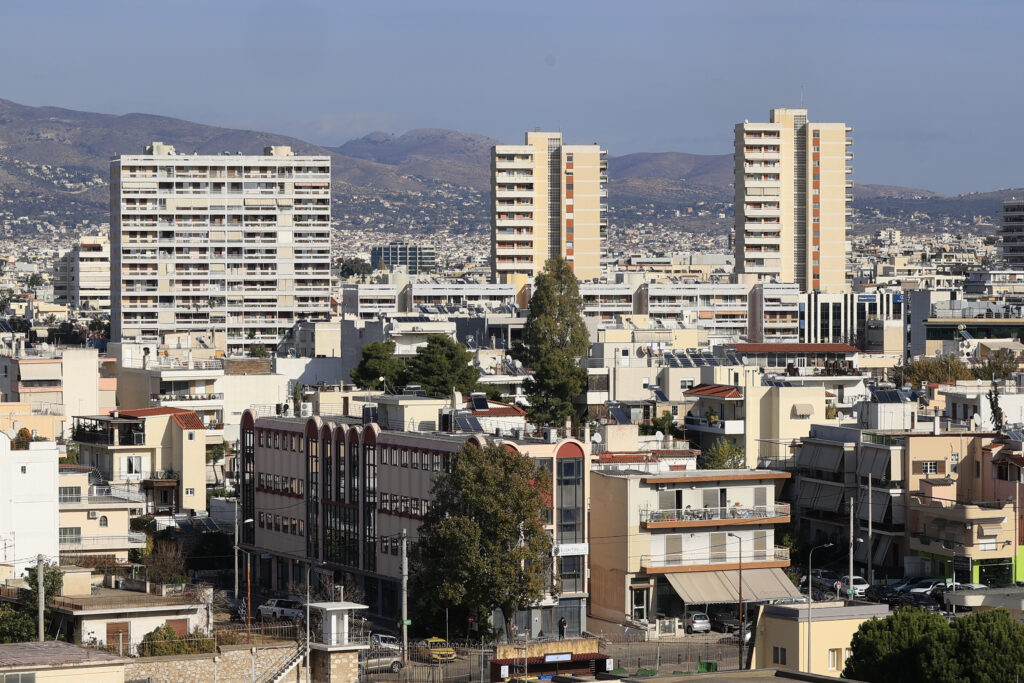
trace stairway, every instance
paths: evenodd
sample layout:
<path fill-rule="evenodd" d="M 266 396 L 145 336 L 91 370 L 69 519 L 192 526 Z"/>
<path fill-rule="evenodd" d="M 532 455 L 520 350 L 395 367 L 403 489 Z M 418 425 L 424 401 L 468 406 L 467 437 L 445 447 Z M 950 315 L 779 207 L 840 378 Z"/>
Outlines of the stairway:
<path fill-rule="evenodd" d="M 296 652 L 277 669 L 261 678 L 261 683 L 279 683 L 298 665 L 302 662 L 306 652 L 306 647 L 305 643 L 299 643 L 296 648 Z"/>

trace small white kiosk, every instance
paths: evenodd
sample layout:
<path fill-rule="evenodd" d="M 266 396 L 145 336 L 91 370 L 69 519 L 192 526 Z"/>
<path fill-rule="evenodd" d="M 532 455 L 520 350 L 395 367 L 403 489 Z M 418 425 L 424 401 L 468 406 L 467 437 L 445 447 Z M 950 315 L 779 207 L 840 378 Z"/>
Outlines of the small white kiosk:
<path fill-rule="evenodd" d="M 369 649 L 369 634 L 355 631 L 352 617 L 355 610 L 367 609 L 366 605 L 350 602 L 328 602 L 310 603 L 310 665 L 313 680 L 331 683 L 357 683 L 359 675 L 358 671 L 359 651 Z"/>

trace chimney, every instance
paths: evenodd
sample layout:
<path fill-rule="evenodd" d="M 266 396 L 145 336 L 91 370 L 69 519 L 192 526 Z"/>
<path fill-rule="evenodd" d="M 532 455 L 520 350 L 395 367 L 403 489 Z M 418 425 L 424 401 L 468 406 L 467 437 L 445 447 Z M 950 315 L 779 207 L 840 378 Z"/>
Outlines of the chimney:
<path fill-rule="evenodd" d="M 933 420 L 933 435 L 938 436 L 942 432 L 940 419 L 938 415 L 936 415 Z"/>

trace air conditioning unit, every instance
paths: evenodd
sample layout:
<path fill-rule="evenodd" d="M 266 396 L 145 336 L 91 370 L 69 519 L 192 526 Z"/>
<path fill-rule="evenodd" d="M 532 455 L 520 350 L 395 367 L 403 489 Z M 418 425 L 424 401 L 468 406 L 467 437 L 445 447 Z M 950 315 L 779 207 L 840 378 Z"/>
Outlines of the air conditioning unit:
<path fill-rule="evenodd" d="M 362 405 L 362 424 L 365 426 L 378 421 L 378 408 L 376 404 Z"/>
<path fill-rule="evenodd" d="M 300 402 L 300 411 L 301 417 L 308 417 L 312 416 L 313 410 L 313 406 L 311 402 Z"/>
<path fill-rule="evenodd" d="M 97 519 L 98 517 L 98 512 L 96 511 L 88 511 L 87 514 L 87 518 L 91 520 Z"/>
<path fill-rule="evenodd" d="M 556 428 L 545 428 L 545 438 L 547 443 L 552 444 L 557 443 L 559 439 L 559 430 Z"/>
<path fill-rule="evenodd" d="M 145 445 L 145 434 L 137 432 L 133 434 L 133 445 Z"/>

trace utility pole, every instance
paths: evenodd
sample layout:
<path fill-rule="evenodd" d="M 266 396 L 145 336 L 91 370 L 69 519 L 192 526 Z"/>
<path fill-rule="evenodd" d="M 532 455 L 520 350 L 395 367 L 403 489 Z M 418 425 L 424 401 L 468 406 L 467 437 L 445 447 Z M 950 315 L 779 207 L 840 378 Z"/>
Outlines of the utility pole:
<path fill-rule="evenodd" d="M 407 660 L 408 644 L 408 565 L 407 540 L 407 531 L 403 528 L 401 534 L 401 598 L 402 630 L 403 661 Z"/>
<path fill-rule="evenodd" d="M 234 512 L 234 593 L 233 597 L 237 601 L 239 597 L 239 511 L 238 492 L 236 487 L 235 495 Z M 238 481 L 236 471 L 236 482 Z"/>
<path fill-rule="evenodd" d="M 246 580 L 247 590 L 246 614 L 247 624 L 247 633 L 251 636 L 252 609 L 251 590 L 251 553 L 247 552 L 246 555 L 246 570 L 247 576 Z"/>
<path fill-rule="evenodd" d="M 44 565 L 45 559 L 44 555 L 40 554 L 37 557 L 37 608 L 38 616 L 38 638 L 39 642 L 44 642 L 45 638 L 44 629 L 44 613 L 46 597 L 45 593 L 44 570 Z"/>
<path fill-rule="evenodd" d="M 854 497 L 850 496 L 850 503 L 849 539 L 849 571 L 847 585 L 847 601 L 852 600 L 853 592 L 853 584 L 854 552 Z"/>
<path fill-rule="evenodd" d="M 868 555 L 868 576 L 867 580 L 869 585 L 873 585 L 873 544 L 872 540 L 873 522 L 873 493 L 872 489 L 873 485 L 871 472 L 868 475 L 868 490 L 867 494 L 868 498 L 868 545 L 867 549 Z"/>

